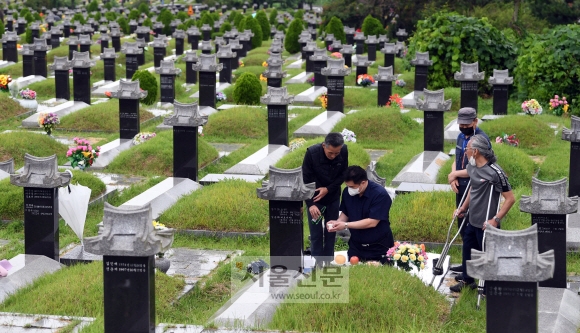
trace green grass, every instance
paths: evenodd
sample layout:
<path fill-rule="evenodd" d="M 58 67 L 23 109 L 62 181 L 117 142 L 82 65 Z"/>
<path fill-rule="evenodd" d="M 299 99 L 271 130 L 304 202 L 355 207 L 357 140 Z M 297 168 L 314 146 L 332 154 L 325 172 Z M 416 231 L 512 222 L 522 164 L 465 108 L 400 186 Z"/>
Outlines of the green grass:
<path fill-rule="evenodd" d="M 178 229 L 197 229 L 217 231 L 252 231 L 265 232 L 268 226 L 268 201 L 257 198 L 256 191 L 260 184 L 236 180 L 228 180 L 204 187 L 182 198 L 174 205 L 163 213 L 159 219 L 163 223 L 170 227 Z"/>
<path fill-rule="evenodd" d="M 303 146 L 288 154 L 281 159 L 276 163 L 276 167 L 286 169 L 293 169 L 301 166 L 303 162 L 305 153 L 307 148 L 313 145 L 318 144 L 324 141 L 324 137 L 317 138 L 308 140 Z M 347 142 L 349 157 L 349 165 L 358 165 L 364 168 L 370 163 L 370 156 L 359 143 Z"/>
<path fill-rule="evenodd" d="M 67 161 L 66 154 L 68 147 L 65 145 L 44 134 L 21 132 L 0 133 L 0 161 L 5 161 L 14 157 L 15 171 L 24 165 L 24 157 L 25 153 L 39 157 L 45 157 L 57 154 L 58 165 L 62 165 Z"/>
<path fill-rule="evenodd" d="M 386 184 L 389 184 L 402 168 L 410 161 L 412 157 L 422 152 L 423 150 L 423 135 L 422 131 L 410 131 L 407 135 L 403 143 L 393 145 L 392 147 L 388 147 L 389 152 L 380 158 L 377 162 L 376 171 L 378 175 L 386 179 Z"/>
<path fill-rule="evenodd" d="M 204 133 L 206 140 L 213 142 L 250 142 L 255 139 L 266 137 L 268 128 L 267 121 L 267 110 L 264 108 L 253 108 L 242 106 L 239 107 L 223 110 L 213 114 L 209 117 L 208 123 L 204 127 Z"/>
<path fill-rule="evenodd" d="M 148 176 L 163 175 L 168 177 L 173 175 L 173 130 L 159 132 L 156 137 L 149 140 L 128 150 L 122 152 L 107 166 L 106 171 L 116 173 Z M 218 154 L 217 150 L 202 138 L 198 139 L 198 166 L 201 168 L 217 158 Z"/>
<path fill-rule="evenodd" d="M 10 118 L 24 113 L 28 111 L 22 107 L 21 107 L 19 103 L 11 99 L 7 93 L 0 93 L 0 109 L 4 111 L 0 113 L 0 122 L 3 122 L 9 118 Z"/>

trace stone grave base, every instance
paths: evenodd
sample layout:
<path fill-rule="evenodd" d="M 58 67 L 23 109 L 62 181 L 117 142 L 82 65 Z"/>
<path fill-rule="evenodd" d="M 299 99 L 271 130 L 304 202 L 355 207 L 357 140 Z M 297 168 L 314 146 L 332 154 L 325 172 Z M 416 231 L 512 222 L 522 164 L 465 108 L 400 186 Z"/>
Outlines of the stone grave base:
<path fill-rule="evenodd" d="M 202 178 L 199 182 L 203 186 L 222 181 L 227 179 L 231 179 L 244 180 L 251 183 L 258 182 L 264 179 L 264 175 L 255 175 L 233 174 L 208 174 Z M 0 175 L 1 178 L 1 172 Z"/>
<path fill-rule="evenodd" d="M 116 92 L 119 88 L 120 79 L 116 81 L 107 81 L 108 83 L 99 86 L 93 85 L 93 88 L 98 87 L 90 93 L 93 96 L 105 96 L 105 92 L 109 91 L 110 92 Z"/>
<path fill-rule="evenodd" d="M 95 160 L 94 164 L 91 167 L 92 170 L 100 170 L 104 168 L 110 164 L 115 157 L 121 152 L 125 150 L 130 149 L 133 144 L 131 139 L 116 139 L 102 146 L 101 147 L 99 158 Z"/>
<path fill-rule="evenodd" d="M 325 111 L 320 114 L 294 132 L 293 135 L 295 137 L 311 137 L 324 136 L 331 132 L 334 127 L 342 118 L 346 116 L 345 114 L 337 111 Z"/>
<path fill-rule="evenodd" d="M 257 175 L 265 175 L 269 172 L 269 167 L 274 164 L 290 151 L 288 147 L 283 145 L 266 145 L 261 149 L 224 172 L 228 174 Z"/>
<path fill-rule="evenodd" d="M 18 333 L 29 332 L 34 333 L 47 332 L 45 333 L 59 332 L 66 327 L 75 321 L 79 321 L 77 325 L 71 328 L 71 332 L 79 332 L 86 326 L 92 323 L 96 319 L 85 317 L 77 317 L 31 314 L 9 313 L 0 313 L 0 332 L 7 332 Z"/>
<path fill-rule="evenodd" d="M 425 151 L 413 157 L 409 163 L 402 169 L 392 181 L 392 186 L 397 186 L 404 182 L 415 183 L 436 184 L 437 175 L 441 167 L 450 157 L 442 152 L 436 151 Z"/>
<path fill-rule="evenodd" d="M 567 251 L 580 251 L 580 213 L 576 213 L 567 215 L 567 224 L 566 235 Z M 580 202 L 579 204 L 579 210 L 580 208 Z"/>
<path fill-rule="evenodd" d="M 398 194 L 402 194 L 414 192 L 422 192 L 443 191 L 452 191 L 451 185 L 445 184 L 433 184 L 417 183 L 403 182 L 396 188 L 395 193 Z"/>
<path fill-rule="evenodd" d="M 285 84 L 289 84 L 306 83 L 307 79 L 311 77 L 313 74 L 314 73 L 307 72 L 303 72 L 289 79 L 285 82 Z"/>
<path fill-rule="evenodd" d="M 304 61 L 301 59 L 299 59 L 286 66 L 287 69 L 299 69 L 301 68 Z"/>
<path fill-rule="evenodd" d="M 262 105 L 244 105 L 226 104 L 222 104 L 216 109 L 221 110 L 226 110 L 238 107 L 249 108 L 265 108 L 268 106 Z"/>
<path fill-rule="evenodd" d="M 2 68 L 15 64 L 15 62 L 2 60 L 0 62 L 0 68 Z"/>
<path fill-rule="evenodd" d="M 556 288 L 538 287 L 538 332 L 543 333 L 550 333 L 554 332 L 561 333 L 576 333 L 580 327 L 580 297 L 576 291 L 571 291 L 570 289 Z"/>
<path fill-rule="evenodd" d="M 64 267 L 60 263 L 45 256 L 39 255 L 30 255 L 20 254 L 9 260 L 10 263 L 13 267 L 8 271 L 8 275 L 6 277 L 0 278 L 0 302 L 3 302 L 9 295 L 14 293 L 18 290 L 30 284 L 35 280 L 45 274 L 52 273 Z"/>
<path fill-rule="evenodd" d="M 319 96 L 327 92 L 327 88 L 325 87 L 320 87 L 314 86 L 295 96 L 294 101 L 295 102 L 310 103 L 314 103 Z"/>
<path fill-rule="evenodd" d="M 102 261 L 102 255 L 98 255 L 90 253 L 84 251 L 84 247 L 80 245 L 77 245 L 66 249 L 60 252 L 60 263 L 64 265 L 69 266 L 77 264 L 84 264 L 89 263 L 95 261 Z"/>
<path fill-rule="evenodd" d="M 481 120 L 484 121 L 499 119 L 503 117 L 505 117 L 505 115 L 486 115 L 482 117 Z"/>
<path fill-rule="evenodd" d="M 2 180 L 10 177 L 10 174 L 2 170 L 0 170 L 0 180 Z"/>
<path fill-rule="evenodd" d="M 89 105 L 83 102 L 77 101 L 68 101 L 56 106 L 42 109 L 42 112 L 49 113 L 53 113 L 57 114 L 59 118 L 61 118 L 67 115 L 82 109 L 88 107 Z M 38 121 L 38 113 L 35 113 L 22 121 L 22 127 L 27 128 L 39 128 Z"/>
<path fill-rule="evenodd" d="M 216 82 L 216 93 L 219 92 L 221 92 L 231 85 L 231 84 L 228 83 L 224 83 Z M 192 98 L 199 98 L 199 91 L 197 91 L 197 92 L 190 96 Z"/>
<path fill-rule="evenodd" d="M 416 106 L 415 97 L 418 97 L 423 96 L 423 92 L 415 91 L 412 92 L 404 96 L 402 100 L 404 108 L 415 108 Z"/>
<path fill-rule="evenodd" d="M 455 143 L 457 140 L 458 135 L 461 133 L 459 128 L 459 124 L 457 123 L 457 119 L 454 119 L 445 127 L 444 132 L 444 141 L 446 142 Z M 478 118 L 478 124 L 481 124 L 482 120 Z"/>
<path fill-rule="evenodd" d="M 115 82 L 116 81 L 106 80 L 108 81 L 102 80 L 98 81 L 93 84 L 93 89 L 109 84 L 113 82 Z"/>
<path fill-rule="evenodd" d="M 41 103 L 49 107 L 53 107 L 67 102 L 69 101 L 65 99 L 61 99 L 52 98 L 48 100 L 47 100 Z"/>
<path fill-rule="evenodd" d="M 29 75 L 31 76 L 21 77 L 12 82 L 16 82 L 18 88 L 21 89 L 33 83 L 34 83 L 46 80 L 46 78 L 42 76 L 34 75 Z"/>

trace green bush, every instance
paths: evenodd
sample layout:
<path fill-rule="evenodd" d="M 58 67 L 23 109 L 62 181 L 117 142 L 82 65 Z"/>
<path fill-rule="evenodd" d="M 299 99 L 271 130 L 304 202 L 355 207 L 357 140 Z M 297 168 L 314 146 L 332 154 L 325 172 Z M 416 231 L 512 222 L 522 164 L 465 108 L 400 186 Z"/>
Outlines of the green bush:
<path fill-rule="evenodd" d="M 433 64 L 429 69 L 428 81 L 430 89 L 438 89 L 459 84 L 454 79 L 454 73 L 460 71 L 460 62 L 471 63 L 479 61 L 479 71 L 485 71 L 486 76 L 485 81 L 493 74 L 493 69 L 506 69 L 513 70 L 516 64 L 517 51 L 515 45 L 511 42 L 499 31 L 488 23 L 486 19 L 479 19 L 441 11 L 418 23 L 416 32 L 411 38 L 407 58 L 413 59 L 417 51 L 428 51 Z M 482 88 L 488 92 L 489 88 Z"/>
<path fill-rule="evenodd" d="M 269 21 L 270 25 L 274 25 L 274 27 L 277 23 L 277 18 L 278 12 L 276 8 L 273 8 L 271 12 L 270 11 Z"/>
<path fill-rule="evenodd" d="M 201 22 L 201 26 L 205 25 L 203 24 L 208 24 L 209 26 L 213 28 L 214 21 L 212 17 L 209 13 L 206 12 L 206 13 L 202 15 Z"/>
<path fill-rule="evenodd" d="M 30 10 L 29 9 L 25 7 L 25 8 L 22 9 L 19 13 L 19 17 L 25 17 L 26 15 L 26 14 L 30 13 Z"/>
<path fill-rule="evenodd" d="M 129 14 L 128 19 L 131 20 L 138 20 L 139 16 L 140 16 L 140 12 L 136 9 L 132 9 Z"/>
<path fill-rule="evenodd" d="M 325 31 L 328 34 L 333 34 L 336 40 L 340 40 L 343 44 L 346 44 L 346 36 L 344 30 L 344 26 L 341 20 L 337 17 L 333 16 L 330 20 L 326 26 Z"/>
<path fill-rule="evenodd" d="M 221 33 L 225 33 L 227 31 L 231 31 L 232 29 L 232 27 L 230 23 L 226 21 L 227 22 L 225 22 L 221 25 L 220 30 Z"/>
<path fill-rule="evenodd" d="M 531 0 L 525 2 L 528 3 L 532 13 L 536 17 L 544 18 L 553 25 L 566 24 L 574 24 L 580 15 L 580 7 L 572 1 L 568 0 L 564 1 L 558 0 Z M 569 4 L 575 4 L 572 6 Z"/>
<path fill-rule="evenodd" d="M 246 28 L 246 21 L 249 19 L 246 17 L 242 17 L 240 21 L 236 25 L 237 30 L 240 31 L 244 31 Z"/>
<path fill-rule="evenodd" d="M 300 19 L 294 19 L 290 24 L 286 35 L 284 39 L 284 46 L 287 52 L 291 54 L 300 52 L 299 36 L 303 29 L 303 21 Z"/>
<path fill-rule="evenodd" d="M 33 40 L 32 33 L 32 31 L 30 27 L 26 29 L 25 34 L 25 40 L 27 44 L 32 44 Z"/>
<path fill-rule="evenodd" d="M 364 19 L 361 30 L 363 31 L 365 36 L 374 35 L 378 38 L 379 34 L 385 34 L 385 31 L 380 20 L 379 20 L 375 18 L 370 15 L 369 15 Z"/>
<path fill-rule="evenodd" d="M 139 80 L 140 88 L 148 92 L 147 96 L 141 100 L 141 104 L 142 103 L 146 105 L 151 105 L 156 102 L 157 98 L 158 89 L 159 89 L 157 81 L 154 75 L 149 72 L 150 71 L 144 70 L 137 70 L 132 77 L 132 81 Z"/>
<path fill-rule="evenodd" d="M 129 34 L 130 32 L 130 28 L 127 19 L 124 17 L 119 17 L 119 19 L 117 21 L 121 29 L 121 31 L 125 34 Z"/>
<path fill-rule="evenodd" d="M 262 95 L 262 86 L 259 79 L 255 75 L 248 73 L 243 73 L 236 81 L 233 98 L 235 103 L 238 104 L 254 105 L 260 103 L 260 98 Z"/>
<path fill-rule="evenodd" d="M 276 29 L 279 31 L 284 32 L 282 33 L 286 34 L 286 26 L 282 24 L 279 24 Z"/>
<path fill-rule="evenodd" d="M 114 12 L 108 11 L 110 12 L 105 13 L 105 18 L 107 18 L 107 20 L 111 21 L 115 21 L 117 16 L 115 12 Z M 109 2 L 108 4 L 110 4 Z"/>
<path fill-rule="evenodd" d="M 260 25 L 258 21 L 252 17 L 248 17 L 246 20 L 245 28 L 246 30 L 250 30 L 252 31 L 254 35 L 251 39 L 252 48 L 255 49 L 253 48 L 261 47 L 263 39 L 262 34 L 262 30 Z M 265 34 L 269 34 L 269 30 L 268 32 Z"/>
<path fill-rule="evenodd" d="M 524 41 L 521 54 L 518 59 L 515 74 L 515 80 L 518 86 L 518 92 L 521 99 L 536 98 L 544 107 L 544 113 L 548 108 L 547 103 L 555 94 L 569 96 L 580 96 L 580 59 L 579 55 L 580 47 L 576 44 L 569 41 L 580 39 L 580 26 L 574 24 L 558 26 L 544 34 L 531 36 Z"/>
<path fill-rule="evenodd" d="M 33 15 L 29 12 L 24 16 L 28 24 L 32 23 L 35 20 Z"/>
<path fill-rule="evenodd" d="M 77 21 L 78 21 L 82 24 L 85 24 L 86 22 L 84 16 L 80 13 L 78 13 L 74 15 L 71 21 L 71 23 Z M 113 17 L 112 19 L 108 19 L 110 20 L 114 20 L 115 18 Z M 114 13 L 111 14 L 115 15 Z"/>
<path fill-rule="evenodd" d="M 87 7 L 86 7 L 88 12 L 95 12 L 99 10 L 98 4 L 97 0 L 92 0 L 94 1 L 91 1 Z"/>
<path fill-rule="evenodd" d="M 146 27 L 152 28 L 153 24 L 150 18 L 148 16 L 143 22 L 143 26 L 148 26 Z"/>
<path fill-rule="evenodd" d="M 3 21 L 1 19 L 0 21 L 0 38 L 2 38 L 2 37 L 5 32 L 5 26 Z"/>
<path fill-rule="evenodd" d="M 174 19 L 174 15 L 168 10 L 167 9 L 163 9 L 160 13 L 157 19 L 157 21 L 163 23 L 164 27 L 163 28 L 163 33 L 168 36 L 172 35 L 171 34 L 171 29 L 170 24 L 173 19 Z"/>
<path fill-rule="evenodd" d="M 506 34 L 504 30 L 523 29 L 523 32 L 540 33 L 549 26 L 548 22 L 544 19 L 533 16 L 529 8 L 529 2 L 526 1 L 521 3 L 521 7 L 518 14 L 517 29 L 512 22 L 513 18 L 514 6 L 513 2 L 507 2 L 503 3 L 499 2 L 493 2 L 481 7 L 474 7 L 472 16 L 480 18 L 486 17 L 492 25 Z"/>
<path fill-rule="evenodd" d="M 256 16 L 255 18 L 259 24 L 261 28 L 262 36 L 262 40 L 268 40 L 270 36 L 270 24 L 267 17 L 265 12 L 263 11 L 259 11 Z"/>
<path fill-rule="evenodd" d="M 143 14 L 149 15 L 149 5 L 148 7 L 147 3 L 141 3 L 138 8 L 138 9 L 140 13 L 145 13 Z"/>
<path fill-rule="evenodd" d="M 178 12 L 176 16 L 179 19 L 183 22 L 187 21 L 189 19 L 189 15 L 186 12 L 182 11 L 180 12 Z"/>

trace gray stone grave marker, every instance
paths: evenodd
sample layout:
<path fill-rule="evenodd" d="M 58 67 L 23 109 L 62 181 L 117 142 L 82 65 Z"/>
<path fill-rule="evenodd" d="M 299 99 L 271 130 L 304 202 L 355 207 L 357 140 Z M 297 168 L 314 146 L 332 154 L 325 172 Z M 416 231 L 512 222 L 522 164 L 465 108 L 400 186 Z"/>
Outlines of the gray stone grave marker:
<path fill-rule="evenodd" d="M 157 36 L 159 37 L 154 37 L 153 44 L 152 43 L 154 58 L 154 67 L 157 68 L 160 66 L 161 62 L 164 58 L 166 55 L 167 42 L 164 36 Z"/>
<path fill-rule="evenodd" d="M 91 104 L 91 88 L 90 79 L 91 73 L 90 68 L 95 65 L 95 61 L 91 60 L 89 52 L 74 52 L 71 62 L 71 66 L 73 70 L 73 100 L 83 102 L 89 105 Z"/>
<path fill-rule="evenodd" d="M 197 55 L 194 50 L 194 52 L 187 52 L 182 59 L 186 64 L 186 84 L 196 84 L 197 82 L 197 71 L 193 71 L 193 64 L 199 61 Z"/>
<path fill-rule="evenodd" d="M 134 81 L 121 79 L 119 82 L 119 86 L 118 90 L 111 93 L 112 97 L 119 99 L 119 132 L 121 141 L 132 140 L 136 134 L 140 133 L 140 126 L 139 103 L 140 99 L 146 97 L 148 92 L 140 90 L 139 80 Z"/>
<path fill-rule="evenodd" d="M 367 38 L 365 42 L 367 46 L 368 54 L 368 60 L 371 61 L 376 61 L 376 53 L 377 45 L 379 44 L 379 40 L 377 39 L 376 35 L 368 35 Z"/>
<path fill-rule="evenodd" d="M 74 52 L 78 52 L 79 50 L 79 41 L 77 36 L 70 36 L 68 41 L 67 42 L 67 43 L 69 47 L 68 59 L 71 60 L 72 60 Z"/>
<path fill-rule="evenodd" d="M 314 79 L 314 83 L 315 89 L 319 87 L 326 87 L 326 77 L 322 73 L 323 68 L 327 67 L 327 61 L 329 58 L 327 55 L 326 49 L 317 48 L 312 56 L 310 56 L 310 60 L 312 61 L 313 65 Z"/>
<path fill-rule="evenodd" d="M 88 52 L 90 57 L 90 50 L 91 46 L 93 43 L 91 39 L 91 35 L 89 34 L 83 34 L 79 35 L 79 40 L 78 40 L 80 47 L 80 52 Z"/>
<path fill-rule="evenodd" d="M 211 39 L 212 27 L 211 27 L 207 24 L 203 24 L 201 28 L 202 35 L 203 37 L 203 41 L 210 41 Z"/>
<path fill-rule="evenodd" d="M 160 80 L 161 102 L 164 103 L 172 103 L 175 99 L 175 77 L 182 71 L 178 68 L 175 68 L 175 63 L 171 60 L 168 61 L 162 60 L 159 68 L 155 68 L 155 72 L 160 75 Z"/>
<path fill-rule="evenodd" d="M 345 68 L 344 59 L 328 59 L 327 66 L 321 69 L 321 74 L 326 76 L 327 98 L 327 111 L 333 111 L 344 112 L 344 77 L 350 75 L 352 69 L 348 68 Z"/>
<path fill-rule="evenodd" d="M 397 76 L 393 74 L 393 67 L 389 66 L 390 67 L 384 67 L 378 66 L 378 74 L 375 75 L 374 78 L 378 85 L 377 102 L 378 106 L 386 106 L 387 102 L 389 102 L 389 99 L 392 94 L 392 84 L 397 78 Z"/>
<path fill-rule="evenodd" d="M 193 50 L 197 50 L 201 33 L 197 27 L 193 26 L 187 30 L 188 40 L 188 41 L 191 45 L 191 49 Z"/>
<path fill-rule="evenodd" d="M 355 52 L 355 51 L 352 45 L 347 44 L 342 46 L 341 52 L 345 61 L 345 65 L 350 68 L 352 67 L 352 56 Z"/>
<path fill-rule="evenodd" d="M 493 115 L 506 115 L 507 113 L 509 94 L 509 86 L 513 84 L 513 77 L 509 77 L 509 70 L 499 70 L 493 69 L 493 76 L 489 77 L 488 82 L 491 85 L 493 85 Z"/>
<path fill-rule="evenodd" d="M 328 51 L 329 49 L 329 48 L 333 43 L 335 40 L 334 34 L 329 34 L 331 33 L 327 34 L 326 35 L 324 39 L 325 43 L 325 46 Z M 313 40 L 316 40 L 314 37 Z"/>
<path fill-rule="evenodd" d="M 479 72 L 478 66 L 478 62 L 468 64 L 461 61 L 461 71 L 454 74 L 454 80 L 461 82 L 461 92 L 460 107 L 471 107 L 478 111 L 478 81 L 483 80 L 485 76 L 485 72 Z"/>
<path fill-rule="evenodd" d="M 16 63 L 18 62 L 17 43 L 20 37 L 14 32 L 8 31 L 2 36 L 3 46 L 3 56 L 4 54 L 3 60 Z"/>
<path fill-rule="evenodd" d="M 219 63 L 223 65 L 219 75 L 219 83 L 232 83 L 232 60 L 235 60 L 237 54 L 231 50 L 231 45 L 223 45 L 216 54 L 216 56 L 219 60 Z M 216 45 L 217 47 L 217 42 Z"/>
<path fill-rule="evenodd" d="M 364 44 L 366 39 L 363 32 L 355 32 L 354 38 L 353 38 L 356 45 L 355 48 L 357 56 L 364 54 Z"/>
<path fill-rule="evenodd" d="M 121 52 L 125 54 L 126 66 L 126 79 L 131 80 L 135 72 L 138 70 L 139 64 L 138 56 L 143 53 L 143 49 L 139 48 L 136 42 L 125 42 L 121 48 Z"/>
<path fill-rule="evenodd" d="M 199 58 L 199 62 L 193 65 L 193 70 L 199 72 L 199 105 L 203 107 L 207 106 L 215 109 L 216 97 L 216 72 L 221 71 L 223 67 L 223 65 L 216 62 L 216 54 L 210 54 L 212 55 L 201 54 Z"/>
<path fill-rule="evenodd" d="M 415 66 L 415 74 L 414 97 L 416 98 L 421 95 L 425 88 L 427 90 L 428 74 L 428 68 L 434 63 L 429 58 L 429 52 L 416 52 L 416 55 L 414 59 L 410 61 L 411 65 Z"/>
<path fill-rule="evenodd" d="M 346 38 L 346 44 L 352 45 L 354 44 L 354 40 L 355 30 L 356 29 L 345 26 L 344 29 L 345 34 Z"/>
<path fill-rule="evenodd" d="M 117 27 L 111 27 L 110 32 L 110 34 L 112 41 L 113 48 L 115 49 L 115 52 L 120 52 L 121 48 L 121 44 L 120 40 L 121 36 L 121 32 L 119 28 Z"/>
<path fill-rule="evenodd" d="M 289 146 L 288 117 L 288 104 L 293 103 L 294 96 L 287 94 L 287 87 L 270 87 L 269 85 L 266 95 L 261 97 L 261 103 L 267 105 L 268 113 L 268 145 L 280 145 Z"/>
<path fill-rule="evenodd" d="M 24 44 L 22 47 L 23 69 L 23 77 L 28 77 L 26 76 L 34 75 L 34 54 L 33 45 L 31 44 Z"/>
<path fill-rule="evenodd" d="M 212 53 L 212 49 L 211 41 L 203 41 L 201 42 L 201 46 L 200 48 L 202 52 L 202 54 L 204 54 L 208 55 Z"/>
<path fill-rule="evenodd" d="M 184 31 L 179 29 L 178 29 L 172 34 L 173 38 L 175 38 L 175 45 L 176 55 L 179 56 L 183 54 L 184 52 L 184 42 L 186 35 Z"/>
<path fill-rule="evenodd" d="M 59 57 L 55 56 L 53 64 L 49 66 L 51 71 L 54 71 L 55 75 L 55 98 L 58 99 L 70 100 L 70 86 L 69 71 L 72 67 L 71 68 L 71 63 L 66 56 L 64 57 Z"/>
<path fill-rule="evenodd" d="M 424 88 L 424 96 L 420 97 L 416 97 L 416 104 L 418 110 L 424 111 L 424 151 L 443 151 L 444 147 L 444 112 L 449 111 L 452 103 L 451 99 L 445 101 L 443 89 L 436 91 L 430 91 Z"/>

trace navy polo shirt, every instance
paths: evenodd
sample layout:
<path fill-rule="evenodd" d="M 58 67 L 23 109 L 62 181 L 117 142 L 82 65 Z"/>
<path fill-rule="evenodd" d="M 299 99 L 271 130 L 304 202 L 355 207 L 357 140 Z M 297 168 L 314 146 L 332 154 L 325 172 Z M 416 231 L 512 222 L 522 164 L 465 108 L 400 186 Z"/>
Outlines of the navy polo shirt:
<path fill-rule="evenodd" d="M 392 201 L 385 188 L 377 184 L 372 181 L 368 181 L 368 185 L 362 196 L 357 195 L 353 196 L 348 194 L 348 188 L 343 189 L 342 199 L 340 210 L 347 216 L 349 222 L 353 222 L 368 218 L 380 220 L 376 227 L 365 229 L 349 229 L 351 234 L 350 240 L 357 243 L 366 244 L 378 243 L 391 234 L 389 218 L 389 212 Z"/>
<path fill-rule="evenodd" d="M 468 162 L 468 160 L 465 154 L 466 148 L 468 143 L 472 136 L 466 137 L 462 132 L 458 136 L 457 140 L 455 153 L 456 165 L 456 169 L 457 171 L 466 169 Z M 488 135 L 477 126 L 473 135 L 482 135 L 487 138 L 488 142 L 490 141 Z M 469 180 L 469 176 L 465 178 L 458 178 L 460 185 L 467 185 Z"/>

